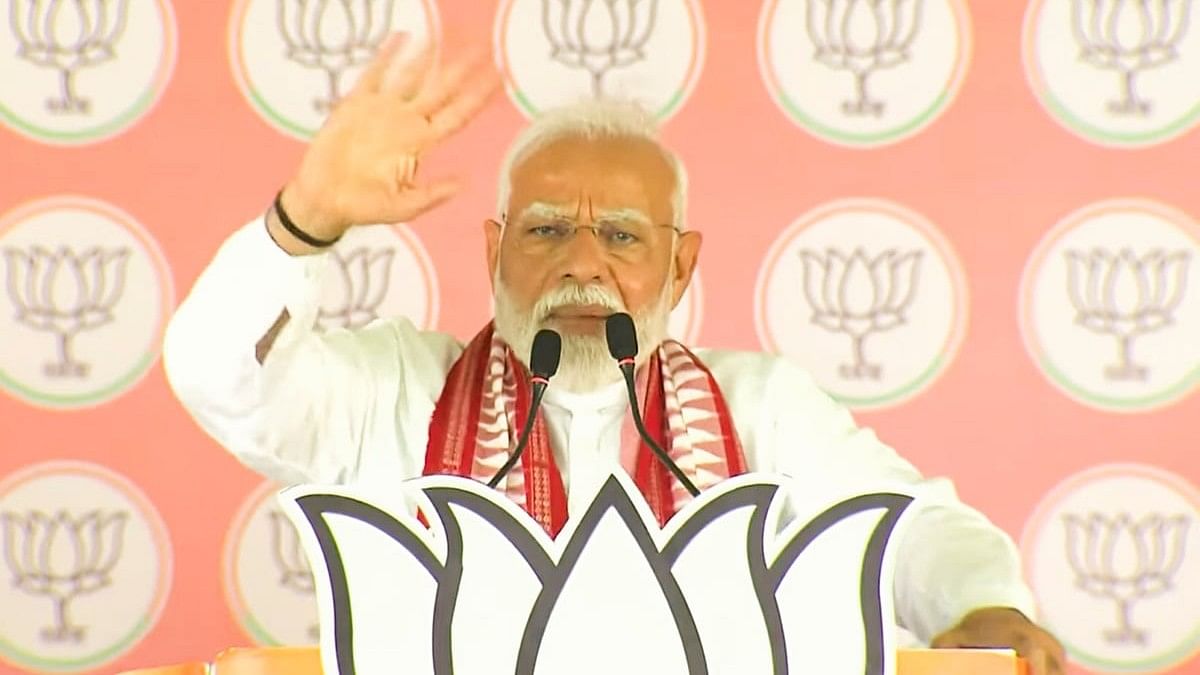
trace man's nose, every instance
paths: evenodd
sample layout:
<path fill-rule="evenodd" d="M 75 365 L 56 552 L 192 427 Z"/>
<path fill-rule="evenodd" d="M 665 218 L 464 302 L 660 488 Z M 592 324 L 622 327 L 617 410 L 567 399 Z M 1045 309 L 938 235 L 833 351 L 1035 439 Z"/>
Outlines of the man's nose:
<path fill-rule="evenodd" d="M 595 281 L 603 281 L 607 267 L 607 252 L 596 233 L 590 227 L 584 226 L 575 230 L 574 234 L 561 250 L 563 257 L 560 267 L 563 278 L 570 278 L 581 284 L 585 284 Z"/>

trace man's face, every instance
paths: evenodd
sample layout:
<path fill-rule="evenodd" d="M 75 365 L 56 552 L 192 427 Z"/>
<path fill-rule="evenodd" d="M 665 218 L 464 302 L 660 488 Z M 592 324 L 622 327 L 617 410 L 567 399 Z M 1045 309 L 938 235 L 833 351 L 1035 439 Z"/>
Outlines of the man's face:
<path fill-rule="evenodd" d="M 542 147 L 514 167 L 506 224 L 489 221 L 485 224 L 490 271 L 494 282 L 497 332 L 525 359 L 534 333 L 543 326 L 554 329 L 564 337 L 563 360 L 556 382 L 571 389 L 588 390 L 620 376 L 609 358 L 604 339 L 604 318 L 617 311 L 626 311 L 635 318 L 643 357 L 665 337 L 667 319 L 689 283 L 701 241 L 698 232 L 675 233 L 671 199 L 676 183 L 670 164 L 652 142 L 631 138 L 565 138 Z"/>

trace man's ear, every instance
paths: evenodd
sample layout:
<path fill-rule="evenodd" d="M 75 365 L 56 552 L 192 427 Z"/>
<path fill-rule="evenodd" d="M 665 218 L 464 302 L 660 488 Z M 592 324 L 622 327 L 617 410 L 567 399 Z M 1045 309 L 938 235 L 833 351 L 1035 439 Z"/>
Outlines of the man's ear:
<path fill-rule="evenodd" d="M 702 242 L 702 236 L 700 232 L 694 231 L 686 231 L 678 235 L 679 239 L 674 252 L 674 268 L 672 309 L 678 304 L 691 281 L 694 272 Z"/>
<path fill-rule="evenodd" d="M 486 219 L 482 224 L 485 236 L 487 260 L 489 276 L 489 280 L 495 279 L 498 262 L 503 231 L 503 225 L 499 222 L 493 219 Z"/>

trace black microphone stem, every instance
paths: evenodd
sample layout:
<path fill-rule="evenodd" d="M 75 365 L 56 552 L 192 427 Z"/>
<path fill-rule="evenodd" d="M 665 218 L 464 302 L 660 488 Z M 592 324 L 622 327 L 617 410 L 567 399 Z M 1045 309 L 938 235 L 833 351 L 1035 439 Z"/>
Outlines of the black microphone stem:
<path fill-rule="evenodd" d="M 700 492 L 690 480 L 670 457 L 653 439 L 645 428 L 641 413 L 639 409 L 632 364 L 622 364 L 620 368 L 624 376 L 629 399 L 631 403 L 631 410 L 637 430 L 642 439 L 651 449 L 676 478 L 693 497 L 699 496 Z"/>
<path fill-rule="evenodd" d="M 527 444 L 540 408 L 540 402 L 547 387 L 546 383 L 539 381 L 535 381 L 532 386 L 531 393 L 531 402 L 529 415 L 519 435 L 517 445 L 507 461 L 488 483 L 488 487 L 495 488 L 502 479 L 509 473 L 519 459 Z"/>

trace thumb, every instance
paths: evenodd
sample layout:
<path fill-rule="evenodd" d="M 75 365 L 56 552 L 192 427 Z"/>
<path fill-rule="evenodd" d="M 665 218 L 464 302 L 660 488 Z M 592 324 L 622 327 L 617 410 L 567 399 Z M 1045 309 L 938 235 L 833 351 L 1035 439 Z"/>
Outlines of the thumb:
<path fill-rule="evenodd" d="M 1050 671 L 1049 661 L 1047 653 L 1041 649 L 1035 649 L 1026 657 L 1030 667 L 1030 671 L 1029 675 L 1057 675 Z"/>
<path fill-rule="evenodd" d="M 933 638 L 930 644 L 931 648 L 938 649 L 949 649 L 958 648 L 963 646 L 964 635 L 959 630 L 951 629 Z"/>
<path fill-rule="evenodd" d="M 405 188 L 392 202 L 388 222 L 400 222 L 409 220 L 442 204 L 458 193 L 461 189 L 461 182 L 456 179 L 450 178 L 412 186 Z"/>

